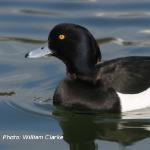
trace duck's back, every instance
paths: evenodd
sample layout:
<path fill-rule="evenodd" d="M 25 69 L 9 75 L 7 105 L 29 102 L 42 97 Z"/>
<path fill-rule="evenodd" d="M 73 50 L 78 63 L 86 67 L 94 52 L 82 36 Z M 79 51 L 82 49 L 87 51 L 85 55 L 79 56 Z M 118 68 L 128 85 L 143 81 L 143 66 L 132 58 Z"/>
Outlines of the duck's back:
<path fill-rule="evenodd" d="M 150 107 L 150 57 L 140 57 L 134 56 L 136 57 L 128 57 L 111 60 L 100 64 L 96 68 L 99 69 L 98 76 L 99 79 L 104 81 L 104 84 L 113 88 L 116 92 L 120 100 L 121 108 L 122 112 L 129 111 L 146 108 L 146 107 Z"/>
<path fill-rule="evenodd" d="M 98 78 L 103 81 L 106 85 L 111 87 L 117 91 L 126 94 L 136 94 L 142 92 L 146 90 L 150 87 L 150 57 L 141 57 L 135 56 L 133 57 L 128 57 L 120 58 L 108 61 L 105 62 L 98 65 L 97 64 L 98 75 L 97 79 Z"/>

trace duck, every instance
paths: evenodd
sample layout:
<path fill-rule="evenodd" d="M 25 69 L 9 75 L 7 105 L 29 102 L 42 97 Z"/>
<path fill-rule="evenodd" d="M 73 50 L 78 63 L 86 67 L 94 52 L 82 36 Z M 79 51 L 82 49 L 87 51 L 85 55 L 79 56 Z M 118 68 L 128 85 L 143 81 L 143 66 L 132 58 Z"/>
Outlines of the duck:
<path fill-rule="evenodd" d="M 73 110 L 86 112 L 115 113 L 120 113 L 128 111 L 132 111 L 147 108 L 145 107 L 150 107 L 150 56 L 129 56 L 117 58 L 105 61 L 103 61 L 100 49 L 94 37 L 89 30 L 82 26 L 77 24 L 69 23 L 62 23 L 53 27 L 49 34 L 48 39 L 47 45 L 41 47 L 35 50 L 29 52 L 24 56 L 27 58 L 37 58 L 45 56 L 53 56 L 61 60 L 66 66 L 66 74 L 65 78 L 61 81 L 55 90 L 53 97 L 53 102 L 54 106 L 60 106 L 68 110 Z"/>

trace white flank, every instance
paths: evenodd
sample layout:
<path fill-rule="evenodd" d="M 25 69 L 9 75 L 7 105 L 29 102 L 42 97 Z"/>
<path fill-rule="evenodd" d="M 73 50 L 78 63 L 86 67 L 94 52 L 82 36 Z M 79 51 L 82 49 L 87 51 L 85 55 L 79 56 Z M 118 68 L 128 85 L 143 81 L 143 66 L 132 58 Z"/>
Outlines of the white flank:
<path fill-rule="evenodd" d="M 136 94 L 124 94 L 117 92 L 119 99 L 120 97 L 121 110 L 122 112 L 131 111 L 139 109 L 144 109 L 142 108 L 150 107 L 150 88 L 148 88 L 148 89 L 140 93 Z"/>

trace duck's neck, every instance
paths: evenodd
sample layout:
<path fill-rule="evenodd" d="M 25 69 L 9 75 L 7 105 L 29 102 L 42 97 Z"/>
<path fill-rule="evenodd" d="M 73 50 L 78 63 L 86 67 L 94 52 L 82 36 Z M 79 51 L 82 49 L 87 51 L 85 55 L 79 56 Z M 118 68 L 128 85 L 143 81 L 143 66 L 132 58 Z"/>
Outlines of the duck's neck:
<path fill-rule="evenodd" d="M 74 80 L 80 80 L 88 82 L 93 82 L 95 85 L 95 83 L 97 80 L 97 72 L 95 66 L 96 65 L 91 66 L 85 65 L 83 67 L 81 63 L 79 66 L 78 64 L 78 67 L 71 65 L 71 68 L 68 64 L 67 67 L 67 77 Z"/>

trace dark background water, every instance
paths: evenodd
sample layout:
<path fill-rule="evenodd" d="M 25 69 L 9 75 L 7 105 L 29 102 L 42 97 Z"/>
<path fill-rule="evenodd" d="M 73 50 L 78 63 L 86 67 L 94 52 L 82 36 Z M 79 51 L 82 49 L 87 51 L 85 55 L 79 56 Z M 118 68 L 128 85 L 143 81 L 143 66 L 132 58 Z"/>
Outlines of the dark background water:
<path fill-rule="evenodd" d="M 150 0 L 128 0 L 124 1 L 118 0 L 25 0 L 0 0 L 0 97 L 0 149 L 7 150 L 34 149 L 38 150 L 42 149 L 47 150 L 51 149 L 72 150 L 92 150 L 96 149 L 107 150 L 109 149 L 114 150 L 142 150 L 149 150 L 150 146 L 150 109 L 146 109 L 142 110 L 123 114 L 121 120 L 113 118 L 108 118 L 104 116 L 91 116 L 60 112 L 56 111 L 51 104 L 53 93 L 59 82 L 65 76 L 65 66 L 58 60 L 54 58 L 44 58 L 28 60 L 23 57 L 29 51 L 38 47 L 46 42 L 50 30 L 58 23 L 67 22 L 77 23 L 86 27 L 90 30 L 97 40 L 100 46 L 104 60 L 120 57 L 136 55 L 150 55 Z M 64 135 L 64 140 L 2 140 L 4 134 L 21 136 L 25 134 L 42 135 L 50 134 L 55 135 Z"/>

